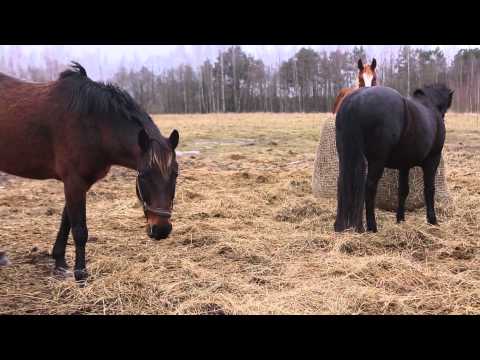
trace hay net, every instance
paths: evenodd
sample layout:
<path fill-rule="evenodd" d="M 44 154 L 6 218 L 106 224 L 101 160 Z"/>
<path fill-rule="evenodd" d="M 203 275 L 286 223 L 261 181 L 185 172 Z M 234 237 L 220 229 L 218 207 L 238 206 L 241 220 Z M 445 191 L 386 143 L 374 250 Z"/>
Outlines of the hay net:
<path fill-rule="evenodd" d="M 331 115 L 324 123 L 322 128 L 319 142 L 316 151 L 312 180 L 312 190 L 315 197 L 322 198 L 337 198 L 337 192 L 338 165 L 338 159 L 336 147 L 335 116 Z M 390 169 L 385 168 L 383 175 L 379 182 L 376 199 L 376 207 L 386 210 L 396 210 L 398 203 L 398 170 Z M 411 210 L 420 208 L 424 206 L 423 177 L 423 170 L 419 167 L 415 167 L 410 170 L 409 181 L 409 194 L 407 198 L 405 206 L 407 210 Z M 446 182 L 446 167 L 442 154 L 435 181 L 435 201 L 437 205 L 444 203 L 450 199 Z"/>

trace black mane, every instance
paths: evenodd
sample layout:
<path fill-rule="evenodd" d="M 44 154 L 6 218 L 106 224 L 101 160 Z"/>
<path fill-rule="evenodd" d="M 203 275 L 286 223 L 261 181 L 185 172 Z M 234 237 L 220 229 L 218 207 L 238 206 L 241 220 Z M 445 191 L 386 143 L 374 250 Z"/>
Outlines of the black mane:
<path fill-rule="evenodd" d="M 137 123 L 149 133 L 153 137 L 160 135 L 159 131 L 148 114 L 138 105 L 128 92 L 111 83 L 96 82 L 90 79 L 87 74 L 85 68 L 76 62 L 72 62 L 71 67 L 60 74 L 58 80 L 64 92 L 70 95 L 69 110 L 73 111 L 82 115 L 109 114 L 121 116 Z"/>
<path fill-rule="evenodd" d="M 436 84 L 427 85 L 415 90 L 413 94 L 413 98 L 420 100 L 428 99 L 428 101 L 438 108 L 440 112 L 444 114 L 448 109 L 451 105 L 453 92 L 446 84 L 442 83 L 434 83 Z"/>

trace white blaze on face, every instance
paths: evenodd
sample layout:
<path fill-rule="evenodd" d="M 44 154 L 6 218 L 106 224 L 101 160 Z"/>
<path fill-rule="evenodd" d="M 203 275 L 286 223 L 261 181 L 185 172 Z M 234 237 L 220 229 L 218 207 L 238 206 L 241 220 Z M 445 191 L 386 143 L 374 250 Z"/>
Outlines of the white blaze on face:
<path fill-rule="evenodd" d="M 365 86 L 366 87 L 370 87 L 372 86 L 373 76 L 374 75 L 365 73 L 363 74 L 363 78 Z"/>

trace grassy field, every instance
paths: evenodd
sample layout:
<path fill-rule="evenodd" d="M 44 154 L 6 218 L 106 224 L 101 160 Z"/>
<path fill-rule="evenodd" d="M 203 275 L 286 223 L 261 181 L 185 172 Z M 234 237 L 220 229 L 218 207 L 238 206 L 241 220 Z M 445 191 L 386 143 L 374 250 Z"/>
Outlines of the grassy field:
<path fill-rule="evenodd" d="M 91 276 L 86 287 L 80 288 L 70 279 L 57 279 L 52 274 L 53 265 L 48 255 L 53 245 L 63 205 L 63 188 L 60 182 L 10 178 L 0 185 L 0 249 L 6 250 L 12 263 L 10 267 L 0 269 L 0 313 L 79 314 L 472 314 L 480 314 L 480 151 L 480 127 L 477 115 L 448 114 L 447 119 L 448 134 L 445 152 L 448 186 L 453 198 L 453 204 L 438 211 L 440 227 L 428 226 L 423 209 L 407 213 L 407 222 L 397 226 L 394 213 L 377 210 L 379 232 L 375 234 L 333 233 L 336 202 L 312 197 L 311 180 L 315 152 L 322 123 L 329 114 L 228 114 L 223 115 L 164 115 L 154 117 L 164 135 L 177 127 L 181 136 L 180 150 L 199 150 L 200 156 L 181 159 L 172 235 L 164 241 L 151 241 L 145 234 L 143 213 L 136 200 L 133 171 L 115 167 L 106 178 L 94 186 L 88 195 L 87 216 L 91 239 L 87 245 L 88 266 Z M 67 253 L 69 264 L 73 264 L 74 247 L 70 238 Z"/>

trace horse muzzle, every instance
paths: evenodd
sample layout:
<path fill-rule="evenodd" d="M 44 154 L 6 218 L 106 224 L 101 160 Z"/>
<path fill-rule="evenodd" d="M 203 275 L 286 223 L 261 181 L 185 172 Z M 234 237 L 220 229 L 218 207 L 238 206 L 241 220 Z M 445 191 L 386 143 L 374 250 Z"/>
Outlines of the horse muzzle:
<path fill-rule="evenodd" d="M 149 237 L 155 240 L 159 240 L 164 239 L 168 237 L 172 230 L 172 226 L 169 222 L 162 225 L 147 225 L 147 233 Z"/>

